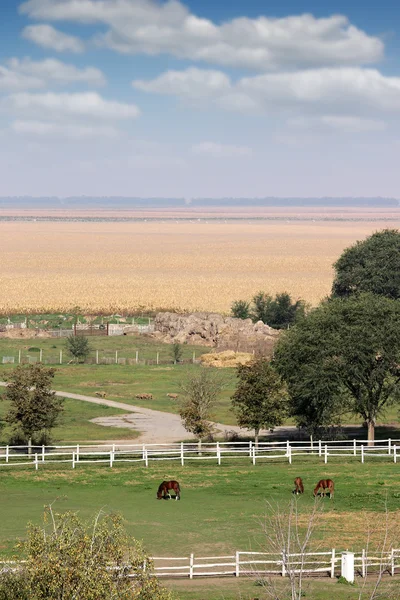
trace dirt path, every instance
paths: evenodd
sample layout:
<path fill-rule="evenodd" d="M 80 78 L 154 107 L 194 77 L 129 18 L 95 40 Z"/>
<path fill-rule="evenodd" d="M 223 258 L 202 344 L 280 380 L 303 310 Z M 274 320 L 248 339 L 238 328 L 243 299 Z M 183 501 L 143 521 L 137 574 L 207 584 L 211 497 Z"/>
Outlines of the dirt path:
<path fill-rule="evenodd" d="M 127 414 L 95 418 L 91 421 L 104 426 L 134 429 L 141 434 L 134 443 L 146 444 L 153 443 L 169 443 L 196 438 L 185 430 L 178 415 L 146 408 L 106 399 L 68 392 L 56 391 L 56 396 L 77 400 L 124 410 Z M 244 435 L 248 434 L 247 430 L 243 430 L 237 426 L 214 423 L 215 431 L 222 435 L 227 432 L 235 432 Z M 275 436 L 278 431 L 280 435 L 294 431 L 293 426 L 275 428 Z M 270 431 L 262 431 L 261 435 L 268 435 Z M 7 386 L 5 382 L 0 382 L 0 386 Z"/>
<path fill-rule="evenodd" d="M 180 417 L 177 415 L 106 399 L 66 392 L 56 391 L 56 395 L 58 396 L 124 410 L 128 414 L 105 417 L 94 418 L 92 422 L 105 426 L 127 428 L 135 429 L 141 433 L 140 437 L 134 443 L 165 443 L 183 440 L 184 439 L 196 439 L 193 435 L 187 432 L 182 425 Z M 244 431 L 236 426 L 229 426 L 218 423 L 215 424 L 216 429 L 223 434 L 226 431 Z M 0 382 L 0 386 L 6 386 L 6 382 Z"/>

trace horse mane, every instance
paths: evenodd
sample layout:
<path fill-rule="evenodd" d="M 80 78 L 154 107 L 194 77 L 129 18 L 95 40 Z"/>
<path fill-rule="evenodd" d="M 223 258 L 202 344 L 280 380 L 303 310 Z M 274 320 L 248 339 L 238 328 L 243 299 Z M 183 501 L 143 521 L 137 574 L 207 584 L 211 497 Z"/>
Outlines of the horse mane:
<path fill-rule="evenodd" d="M 166 481 L 164 481 L 159 485 L 158 492 L 159 494 L 163 489 L 166 484 Z"/>

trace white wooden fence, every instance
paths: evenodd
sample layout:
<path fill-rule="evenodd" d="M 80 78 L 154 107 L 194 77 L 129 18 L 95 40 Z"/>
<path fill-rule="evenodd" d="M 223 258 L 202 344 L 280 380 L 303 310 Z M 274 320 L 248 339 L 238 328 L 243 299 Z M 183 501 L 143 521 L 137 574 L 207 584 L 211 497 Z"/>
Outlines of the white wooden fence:
<path fill-rule="evenodd" d="M 373 446 L 367 446 L 368 442 L 364 440 L 336 441 L 319 441 L 315 442 L 305 441 L 263 442 L 257 446 L 252 442 L 217 442 L 202 444 L 200 450 L 197 443 L 153 444 L 144 445 L 132 444 L 106 444 L 102 445 L 86 444 L 35 447 L 30 451 L 27 446 L 0 446 L 0 467 L 31 465 L 36 469 L 49 463 L 69 464 L 74 468 L 80 465 L 93 463 L 106 464 L 111 467 L 117 462 L 138 463 L 147 467 L 153 461 L 176 461 L 182 466 L 192 461 L 211 461 L 219 465 L 230 460 L 244 460 L 253 464 L 264 461 L 286 461 L 291 464 L 294 459 L 313 456 L 328 464 L 329 457 L 351 458 L 363 462 L 380 458 L 396 463 L 399 455 L 400 439 L 377 440 Z"/>
<path fill-rule="evenodd" d="M 187 556 L 179 557 L 153 557 L 154 573 L 157 577 L 169 578 L 222 577 L 238 577 L 242 576 L 251 577 L 300 575 L 309 576 L 313 575 L 334 577 L 340 574 L 341 554 L 333 549 L 325 552 L 312 552 L 299 554 L 251 552 L 247 551 L 237 551 L 231 555 L 197 557 L 192 553 Z M 361 552 L 354 553 L 355 573 L 364 578 L 373 573 L 386 573 L 393 576 L 400 573 L 400 549 L 393 549 L 387 552 L 368 553 L 364 548 Z M 0 561 L 0 565 L 13 569 L 25 561 Z"/>
<path fill-rule="evenodd" d="M 155 574 L 159 577 L 187 577 L 191 579 L 198 576 L 258 576 L 273 575 L 285 577 L 289 574 L 317 575 L 321 576 L 326 575 L 334 578 L 338 572 L 341 562 L 341 553 L 334 549 L 324 552 L 312 552 L 301 554 L 270 553 L 239 551 L 232 555 L 197 557 L 193 554 L 183 557 L 153 557 Z M 393 549 L 388 552 L 369 554 L 365 549 L 355 554 L 355 570 L 360 576 L 364 577 L 375 572 L 386 572 L 390 575 L 400 574 L 400 549 Z"/>

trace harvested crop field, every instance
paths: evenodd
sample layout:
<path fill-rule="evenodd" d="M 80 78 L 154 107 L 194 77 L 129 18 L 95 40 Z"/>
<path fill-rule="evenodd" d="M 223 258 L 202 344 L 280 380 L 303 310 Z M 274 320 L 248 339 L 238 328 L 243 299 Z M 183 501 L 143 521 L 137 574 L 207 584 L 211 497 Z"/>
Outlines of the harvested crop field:
<path fill-rule="evenodd" d="M 0 268 L 1 295 L 0 308 L 2 312 L 23 311 L 32 312 L 41 310 L 62 311 L 78 306 L 87 311 L 128 311 L 141 307 L 228 311 L 233 300 L 249 298 L 259 290 L 275 293 L 285 290 L 314 304 L 329 293 L 332 281 L 332 265 L 345 247 L 383 227 L 400 227 L 400 221 L 276 221 L 235 220 L 207 222 L 203 221 L 92 222 L 1 222 L 0 227 L 0 250 L 2 257 Z"/>

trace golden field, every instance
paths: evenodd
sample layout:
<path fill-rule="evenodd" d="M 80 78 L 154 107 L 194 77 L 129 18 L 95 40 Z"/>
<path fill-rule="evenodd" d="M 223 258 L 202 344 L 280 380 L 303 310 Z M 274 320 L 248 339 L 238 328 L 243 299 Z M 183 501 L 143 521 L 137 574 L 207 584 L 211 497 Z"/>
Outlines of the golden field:
<path fill-rule="evenodd" d="M 187 222 L 183 221 L 145 222 L 4 222 L 0 223 L 0 312 L 64 311 L 78 305 L 87 312 L 106 311 L 128 311 L 140 307 L 212 310 L 228 312 L 234 299 L 250 299 L 259 289 L 272 293 L 286 291 L 315 305 L 330 292 L 332 281 L 332 265 L 344 248 L 384 227 L 398 228 L 400 221 L 383 222 L 291 221 L 243 221 Z"/>

